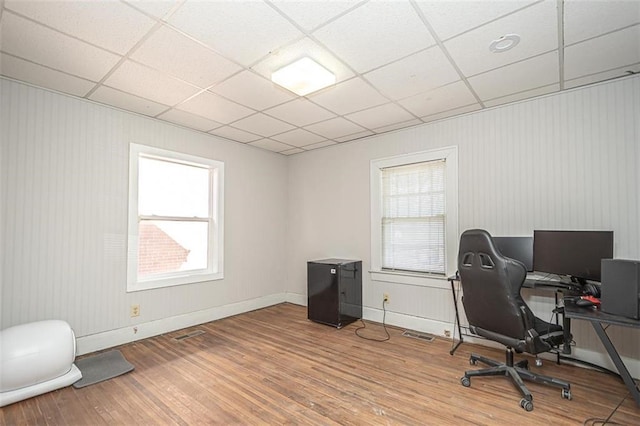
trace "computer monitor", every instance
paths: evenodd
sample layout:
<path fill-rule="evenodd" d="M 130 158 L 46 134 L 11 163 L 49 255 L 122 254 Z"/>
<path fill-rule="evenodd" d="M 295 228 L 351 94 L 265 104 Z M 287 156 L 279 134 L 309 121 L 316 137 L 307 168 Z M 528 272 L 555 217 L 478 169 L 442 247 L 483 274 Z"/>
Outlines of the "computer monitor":
<path fill-rule="evenodd" d="M 557 231 L 534 230 L 534 271 L 570 276 L 572 280 L 585 284 L 586 280 L 601 281 L 601 259 L 613 259 L 613 231 Z"/>
<path fill-rule="evenodd" d="M 528 272 L 533 271 L 533 237 L 493 237 L 493 239 L 501 253 L 505 256 L 522 262 L 525 266 Z"/>

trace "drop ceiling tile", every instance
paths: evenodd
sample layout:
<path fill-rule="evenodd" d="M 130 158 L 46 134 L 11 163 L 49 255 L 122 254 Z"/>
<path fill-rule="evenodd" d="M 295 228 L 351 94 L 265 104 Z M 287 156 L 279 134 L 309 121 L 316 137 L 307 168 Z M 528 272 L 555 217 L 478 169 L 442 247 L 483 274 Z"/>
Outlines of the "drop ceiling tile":
<path fill-rule="evenodd" d="M 418 119 L 415 119 L 407 121 L 397 123 L 386 126 L 383 126 L 378 128 L 374 128 L 373 131 L 376 133 L 383 133 L 406 128 L 411 127 L 422 124 L 422 121 Z"/>
<path fill-rule="evenodd" d="M 271 138 L 289 145 L 297 147 L 301 147 L 326 140 L 321 136 L 314 134 L 302 129 L 295 129 L 288 132 L 282 133 Z"/>
<path fill-rule="evenodd" d="M 162 18 L 174 8 L 178 4 L 182 1 L 180 0 L 124 0 L 125 2 L 142 11 L 157 18 Z"/>
<path fill-rule="evenodd" d="M 171 109 L 158 116 L 157 118 L 188 127 L 196 130 L 205 131 L 209 131 L 218 128 L 223 124 L 187 112 L 175 109 Z"/>
<path fill-rule="evenodd" d="M 460 81 L 433 90 L 422 94 L 399 101 L 401 105 L 414 114 L 419 117 L 423 117 L 476 103 L 476 99 L 464 83 Z"/>
<path fill-rule="evenodd" d="M 305 56 L 311 58 L 333 73 L 336 77 L 336 82 L 340 82 L 352 77 L 356 74 L 341 61 L 337 59 L 334 55 L 309 38 L 306 37 L 296 42 L 275 50 L 267 57 L 251 68 L 269 80 L 270 80 L 272 73 L 287 65 L 288 65 Z"/>
<path fill-rule="evenodd" d="M 225 126 L 212 130 L 210 133 L 217 136 L 236 141 L 244 143 L 255 141 L 262 138 L 262 136 L 257 135 L 229 126 Z"/>
<path fill-rule="evenodd" d="M 250 145 L 271 151 L 278 152 L 289 151 L 292 147 L 283 143 L 269 139 L 262 139 L 257 141 L 248 143 Z"/>
<path fill-rule="evenodd" d="M 249 2 L 213 1 L 209 2 L 193 1 L 186 1 L 168 21 L 181 30 L 208 45 L 225 56 L 247 66 L 264 57 L 281 46 L 302 36 L 301 32 L 275 10 L 263 2 Z"/>
<path fill-rule="evenodd" d="M 88 93 L 95 86 L 94 82 L 76 77 L 17 58 L 10 55 L 0 54 L 0 74 L 22 81 L 42 87 L 82 97 Z"/>
<path fill-rule="evenodd" d="M 368 129 L 372 129 L 410 120 L 416 118 L 402 108 L 392 103 L 379 106 L 351 114 L 344 117 Z"/>
<path fill-rule="evenodd" d="M 269 115 L 280 119 L 291 124 L 301 127 L 316 122 L 326 120 L 335 116 L 336 115 L 318 106 L 303 98 L 299 98 L 294 100 L 267 110 L 263 112 Z"/>
<path fill-rule="evenodd" d="M 293 148 L 285 151 L 281 151 L 280 154 L 287 155 L 291 155 L 303 152 L 305 152 L 306 151 L 300 148 Z"/>
<path fill-rule="evenodd" d="M 565 79 L 569 80 L 588 75 L 622 67 L 640 62 L 640 24 L 632 27 L 579 43 L 568 47 L 564 49 L 565 61 Z"/>
<path fill-rule="evenodd" d="M 505 96 L 560 82 L 559 81 L 559 64 L 557 51 L 549 53 L 526 60 L 477 75 L 468 79 L 469 83 L 481 100 L 486 100 Z"/>
<path fill-rule="evenodd" d="M 252 72 L 247 70 L 240 73 L 230 78 L 210 89 L 212 91 L 236 102 L 257 110 L 262 110 L 288 101 L 296 97 L 293 93 Z"/>
<path fill-rule="evenodd" d="M 439 47 L 435 46 L 365 74 L 364 78 L 374 85 L 379 91 L 392 99 L 399 99 L 415 95 L 452 82 L 459 80 L 460 76 Z"/>
<path fill-rule="evenodd" d="M 157 71 L 129 60 L 123 63 L 105 80 L 104 84 L 117 89 L 160 103 L 172 106 L 193 95 L 198 92 L 197 88 L 165 75 Z"/>
<path fill-rule="evenodd" d="M 558 48 L 557 21 L 556 1 L 547 1 L 537 4 L 454 38 L 443 44 L 465 76 L 470 76 L 502 66 Z M 519 44 L 510 50 L 497 53 L 490 52 L 489 47 L 491 42 L 504 35 L 516 33 L 522 38 Z"/>
<path fill-rule="evenodd" d="M 97 90 L 90 95 L 89 99 L 108 105 L 149 116 L 154 116 L 170 107 L 140 97 L 104 86 L 100 86 Z"/>
<path fill-rule="evenodd" d="M 440 39 L 445 40 L 466 31 L 520 9 L 535 2 L 536 0 L 517 1 L 513 0 L 505 1 L 470 1 L 466 0 L 460 1 L 429 1 L 417 0 L 417 4 Z"/>
<path fill-rule="evenodd" d="M 177 106 L 177 109 L 183 110 L 221 123 L 227 124 L 231 122 L 243 118 L 255 112 L 243 106 L 225 99 L 219 96 L 205 91 Z"/>
<path fill-rule="evenodd" d="M 640 22 L 640 1 L 616 1 L 612 0 L 604 1 L 588 1 L 564 0 L 564 42 L 566 46 L 587 39 Z"/>
<path fill-rule="evenodd" d="M 233 126 L 249 132 L 258 134 L 267 137 L 280 133 L 288 131 L 294 128 L 294 126 L 261 113 L 258 113 L 233 123 Z"/>
<path fill-rule="evenodd" d="M 5 0 L 5 7 L 44 24 L 64 33 L 81 39 L 87 42 L 120 54 L 125 54 L 151 29 L 155 22 L 151 19 L 138 11 L 123 3 L 115 1 L 72 1 L 61 3 L 57 1 L 25 1 Z"/>
<path fill-rule="evenodd" d="M 207 88 L 213 84 L 221 81 L 242 69 L 241 67 L 219 55 L 206 47 L 168 27 L 164 26 L 155 31 L 131 56 L 132 59 L 142 63 L 202 88 Z"/>
<path fill-rule="evenodd" d="M 485 107 L 491 107 L 495 106 L 509 103 L 553 93 L 559 91 L 560 87 L 559 83 L 555 83 L 547 86 L 535 88 L 535 89 L 524 91 L 510 95 L 489 100 L 484 102 Z"/>
<path fill-rule="evenodd" d="M 343 136 L 366 130 L 360 126 L 341 117 L 337 117 L 332 119 L 314 124 L 305 127 L 305 129 L 317 134 L 321 135 L 329 139 L 334 139 Z"/>
<path fill-rule="evenodd" d="M 20 17 L 6 10 L 2 16 L 2 24 L 0 28 L 0 38 L 2 42 L 2 51 L 27 60 L 93 81 L 100 81 L 121 57 L 113 54 Z"/>
<path fill-rule="evenodd" d="M 281 0 L 273 0 L 272 3 L 279 9 L 303 28 L 307 31 L 314 29 L 329 20 L 343 13 L 349 9 L 357 5 L 361 0 L 324 1 L 320 2 Z"/>
<path fill-rule="evenodd" d="M 564 89 L 568 89 L 598 82 L 630 75 L 636 73 L 640 73 L 640 63 L 639 63 L 619 68 L 578 78 L 565 81 Z"/>
<path fill-rule="evenodd" d="M 355 78 L 308 96 L 309 99 L 335 113 L 341 115 L 376 106 L 388 102 L 387 99 L 360 78 Z"/>
<path fill-rule="evenodd" d="M 435 44 L 434 40 L 424 24 L 408 1 L 383 2 L 379 1 L 369 2 L 344 15 L 313 33 L 313 35 L 332 51 L 348 63 L 357 71 L 362 73 L 400 58 Z"/>

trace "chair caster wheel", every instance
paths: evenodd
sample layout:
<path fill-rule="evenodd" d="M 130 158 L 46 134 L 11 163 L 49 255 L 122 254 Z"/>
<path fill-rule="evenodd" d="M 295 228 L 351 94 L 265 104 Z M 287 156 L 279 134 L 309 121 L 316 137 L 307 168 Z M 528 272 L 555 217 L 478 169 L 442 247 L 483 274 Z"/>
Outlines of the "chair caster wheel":
<path fill-rule="evenodd" d="M 520 406 L 524 409 L 529 412 L 533 410 L 533 402 L 523 398 L 520 402 Z"/>
<path fill-rule="evenodd" d="M 477 360 L 473 358 L 470 358 L 469 361 L 470 365 L 475 365 L 477 364 Z"/>
<path fill-rule="evenodd" d="M 465 387 L 470 387 L 470 378 L 465 376 L 461 378 L 461 384 Z"/>
<path fill-rule="evenodd" d="M 570 400 L 572 399 L 572 397 L 570 389 L 562 389 L 562 394 L 561 392 L 562 398 Z"/>

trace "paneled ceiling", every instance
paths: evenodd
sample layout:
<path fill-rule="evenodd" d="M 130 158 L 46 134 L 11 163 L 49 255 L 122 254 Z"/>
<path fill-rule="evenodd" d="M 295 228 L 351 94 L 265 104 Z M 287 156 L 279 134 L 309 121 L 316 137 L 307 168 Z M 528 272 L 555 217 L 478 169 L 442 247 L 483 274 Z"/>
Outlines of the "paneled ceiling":
<path fill-rule="evenodd" d="M 4 76 L 177 124 L 223 138 L 288 155 L 403 128 L 447 117 L 639 72 L 640 68 L 640 0 L 564 0 L 456 1 L 385 0 L 292 1 L 288 0 L 220 1 L 190 0 L 62 1 L 0 0 L 0 72 Z M 337 84 L 302 98 L 270 82 L 272 72 L 306 55 L 336 74 Z M 519 36 L 520 42 L 511 50 L 493 53 L 489 48 L 491 42 L 511 33 Z"/>

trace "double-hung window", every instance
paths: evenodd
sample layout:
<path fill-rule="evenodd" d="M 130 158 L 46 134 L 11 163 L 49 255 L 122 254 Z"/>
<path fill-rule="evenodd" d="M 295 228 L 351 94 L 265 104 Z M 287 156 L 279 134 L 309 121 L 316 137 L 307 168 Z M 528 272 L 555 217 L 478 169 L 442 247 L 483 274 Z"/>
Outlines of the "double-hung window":
<path fill-rule="evenodd" d="M 218 161 L 131 143 L 130 152 L 129 204 L 128 271 L 127 290 L 134 291 L 213 280 L 223 278 L 223 198 L 224 164 Z"/>
<path fill-rule="evenodd" d="M 372 271 L 375 279 L 379 279 L 419 284 L 423 278 L 443 277 L 455 271 L 455 262 L 457 242 L 457 149 L 453 147 L 371 161 L 372 251 Z"/>

